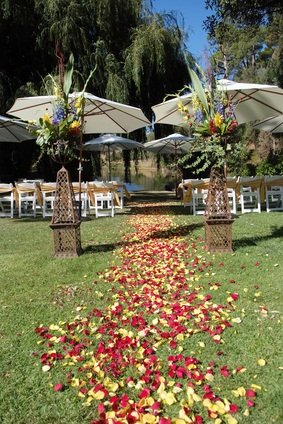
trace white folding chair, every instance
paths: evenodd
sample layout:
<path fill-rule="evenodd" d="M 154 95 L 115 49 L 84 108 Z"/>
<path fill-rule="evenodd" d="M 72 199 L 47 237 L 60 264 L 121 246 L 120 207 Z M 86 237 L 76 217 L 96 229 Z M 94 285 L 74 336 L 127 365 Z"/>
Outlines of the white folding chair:
<path fill-rule="evenodd" d="M 114 217 L 115 213 L 114 198 L 114 194 L 113 190 L 104 183 L 95 181 L 90 183 L 89 181 L 88 186 L 89 205 L 90 211 L 94 208 L 96 218 L 101 217 Z"/>
<path fill-rule="evenodd" d="M 73 182 L 72 185 L 75 197 L 76 202 L 81 202 L 81 216 L 86 218 L 89 211 L 88 189 L 88 187 L 87 183 L 83 182 L 82 182 L 80 186 L 79 182 Z"/>
<path fill-rule="evenodd" d="M 3 183 L 4 184 L 0 184 L 0 216 L 3 217 L 8 217 L 13 218 L 14 216 L 15 201 L 14 192 L 14 188 L 12 183 L 7 184 Z"/>
<path fill-rule="evenodd" d="M 184 207 L 186 207 L 190 208 L 190 212 L 194 211 L 193 210 L 193 200 L 192 187 L 192 183 L 198 180 L 192 179 L 183 179 L 182 182 L 179 187 L 182 191 L 181 196 L 181 200 L 183 204 Z"/>
<path fill-rule="evenodd" d="M 95 201 L 95 210 L 96 218 L 105 216 L 109 216 L 114 217 L 114 209 L 115 211 L 113 193 L 111 192 L 103 192 L 99 193 L 94 193 Z"/>
<path fill-rule="evenodd" d="M 31 216 L 36 217 L 36 205 L 37 193 L 38 187 L 37 189 L 36 183 L 16 183 L 15 182 L 18 195 L 19 211 L 19 219 L 23 216 Z"/>
<path fill-rule="evenodd" d="M 53 212 L 55 196 L 56 188 L 56 182 L 47 182 L 45 183 L 41 183 L 40 186 L 41 191 L 42 195 L 42 210 L 43 218 L 47 217 L 52 216 Z"/>
<path fill-rule="evenodd" d="M 237 177 L 227 177 L 227 191 L 229 203 L 230 205 L 230 209 L 233 214 L 236 215 L 237 211 L 237 204 L 236 189 Z"/>
<path fill-rule="evenodd" d="M 123 209 L 124 205 L 124 197 L 125 193 L 124 192 L 124 185 L 116 181 L 111 181 L 106 183 L 106 186 L 109 186 L 110 188 L 114 188 L 117 195 L 118 201 L 115 205 L 114 203 L 114 207 L 119 209 Z"/>
<path fill-rule="evenodd" d="M 261 213 L 261 206 L 260 189 L 263 178 L 261 177 L 239 177 L 238 182 L 240 186 L 240 198 L 241 212 L 243 213 L 252 212 L 256 212 Z"/>
<path fill-rule="evenodd" d="M 208 190 L 204 189 L 199 190 L 197 189 L 193 189 L 193 214 L 196 215 L 202 215 L 205 213 L 207 194 L 208 196 Z"/>
<path fill-rule="evenodd" d="M 193 214 L 196 215 L 203 215 L 205 212 L 206 205 L 206 201 L 208 194 L 208 188 L 205 188 L 208 186 L 209 182 L 209 178 L 205 178 L 207 179 L 197 180 L 193 180 L 192 183 L 192 188 L 193 210 Z"/>
<path fill-rule="evenodd" d="M 267 212 L 276 211 L 282 211 L 283 209 L 283 176 L 272 176 L 270 177 L 265 177 L 266 199 L 266 210 Z"/>

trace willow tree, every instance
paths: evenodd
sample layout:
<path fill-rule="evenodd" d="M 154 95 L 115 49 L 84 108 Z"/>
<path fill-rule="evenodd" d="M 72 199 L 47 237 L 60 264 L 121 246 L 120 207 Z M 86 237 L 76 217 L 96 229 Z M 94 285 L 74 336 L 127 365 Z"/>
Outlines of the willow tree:
<path fill-rule="evenodd" d="M 132 91 L 142 104 L 146 111 L 150 114 L 150 106 L 160 101 L 167 94 L 172 93 L 172 90 L 180 89 L 187 80 L 188 76 L 184 49 L 185 35 L 182 29 L 180 29 L 174 18 L 168 15 L 164 16 L 158 14 L 149 16 L 142 24 L 133 31 L 130 45 L 125 52 L 125 74 L 127 79 L 132 86 Z"/>
<path fill-rule="evenodd" d="M 131 43 L 125 52 L 124 73 L 129 86 L 130 97 L 134 103 L 141 104 L 143 109 L 149 118 L 152 118 L 151 106 L 162 101 L 165 96 L 180 89 L 187 81 L 188 76 L 185 58 L 185 51 L 184 46 L 185 38 L 185 34 L 179 27 L 173 16 L 163 16 L 158 15 L 148 15 L 138 27 L 132 32 Z M 162 135 L 162 127 L 156 125 L 155 130 L 155 135 L 157 138 Z"/>

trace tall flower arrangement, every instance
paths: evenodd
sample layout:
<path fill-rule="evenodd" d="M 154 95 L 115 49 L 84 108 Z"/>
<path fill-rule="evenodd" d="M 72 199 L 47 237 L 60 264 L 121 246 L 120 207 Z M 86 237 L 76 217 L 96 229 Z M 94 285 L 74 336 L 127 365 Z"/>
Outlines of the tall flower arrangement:
<path fill-rule="evenodd" d="M 65 68 L 63 58 L 59 57 L 59 75 L 55 77 L 50 74 L 46 77 L 45 84 L 47 89 L 51 94 L 53 99 L 52 104 L 52 114 L 46 113 L 36 122 L 31 123 L 36 125 L 36 130 L 32 126 L 31 130 L 36 137 L 36 142 L 40 147 L 42 153 L 56 157 L 67 158 L 71 158 L 75 156 L 83 134 L 84 95 L 87 85 L 95 69 L 92 70 L 80 95 L 71 102 L 69 100 L 69 95 L 73 80 L 74 66 L 74 58 L 72 53 Z"/>
<path fill-rule="evenodd" d="M 231 149 L 233 136 L 238 125 L 233 111 L 233 107 L 230 103 L 225 91 L 217 88 L 213 77 L 209 82 L 202 73 L 204 82 L 202 82 L 193 70 L 189 69 L 191 80 L 191 86 L 185 87 L 191 91 L 191 101 L 188 106 L 184 106 L 180 96 L 178 106 L 179 110 L 183 116 L 184 120 L 195 139 L 194 147 L 190 155 L 195 151 L 199 153 L 198 158 L 194 164 L 197 167 L 200 163 L 204 163 L 199 170 L 203 170 L 211 165 L 223 165 L 226 159 L 227 152 Z"/>
<path fill-rule="evenodd" d="M 72 83 L 74 67 L 74 59 L 71 53 L 65 69 L 62 59 L 59 63 L 59 76 L 55 77 L 50 74 L 46 77 L 45 82 L 46 88 L 54 98 L 52 102 L 52 114 L 46 113 L 36 122 L 31 123 L 36 125 L 36 130 L 33 126 L 31 130 L 36 137 L 36 142 L 40 147 L 42 153 L 54 156 L 59 156 L 72 157 L 76 148 L 79 144 L 83 129 L 82 117 L 83 113 L 83 98 L 77 98 L 74 104 L 70 105 L 68 99 Z"/>

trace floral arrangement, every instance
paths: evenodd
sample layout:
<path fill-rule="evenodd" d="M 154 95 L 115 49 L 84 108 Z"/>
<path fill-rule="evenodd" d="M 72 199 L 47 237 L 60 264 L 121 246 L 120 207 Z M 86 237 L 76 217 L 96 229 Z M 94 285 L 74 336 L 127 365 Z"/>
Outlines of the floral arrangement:
<path fill-rule="evenodd" d="M 47 91 L 51 92 L 54 98 L 52 105 L 53 112 L 51 116 L 46 112 L 38 121 L 30 123 L 37 126 L 35 130 L 33 125 L 29 130 L 37 137 L 36 142 L 40 147 L 42 153 L 46 153 L 55 157 L 72 157 L 75 148 L 79 144 L 83 129 L 81 119 L 83 111 L 83 98 L 79 97 L 73 106 L 69 104 L 68 98 L 72 82 L 74 63 L 73 55 L 71 54 L 65 70 L 62 60 L 59 63 L 59 77 L 57 78 L 49 74 L 45 81 Z"/>
<path fill-rule="evenodd" d="M 83 122 L 82 118 L 84 113 L 84 93 L 88 82 L 94 71 L 91 72 L 83 89 L 79 96 L 72 102 L 69 101 L 69 97 L 70 89 L 72 84 L 74 68 L 74 56 L 71 54 L 65 69 L 62 57 L 59 57 L 59 76 L 56 78 L 49 74 L 45 81 L 47 91 L 51 92 L 54 98 L 52 105 L 53 112 L 51 116 L 47 113 L 38 119 L 38 123 L 32 122 L 33 126 L 29 129 L 37 137 L 36 142 L 40 147 L 42 152 L 57 158 L 72 158 L 75 156 L 83 134 Z M 34 124 L 37 126 L 34 131 Z"/>
<path fill-rule="evenodd" d="M 234 113 L 233 108 L 226 95 L 225 91 L 217 88 L 214 79 L 209 84 L 202 73 L 205 83 L 203 85 L 195 72 L 190 69 L 189 72 L 191 77 L 192 85 L 184 88 L 191 90 L 191 101 L 189 106 L 184 106 L 180 95 L 178 95 L 179 99 L 178 108 L 184 118 L 184 120 L 195 139 L 195 145 L 192 151 L 196 151 L 201 152 L 197 161 L 197 166 L 204 159 L 206 164 L 200 169 L 203 170 L 211 164 L 222 165 L 226 158 L 226 154 L 231 148 L 231 140 L 238 126 Z"/>
<path fill-rule="evenodd" d="M 189 107 L 183 106 L 181 100 L 179 103 L 179 109 L 184 116 L 184 118 L 187 123 L 193 130 L 195 136 L 208 137 L 216 137 L 220 138 L 230 136 L 234 131 L 238 125 L 233 110 L 232 106 L 229 102 L 223 90 L 216 89 L 214 82 L 203 87 L 196 73 L 192 70 L 190 70 L 190 74 L 193 86 L 189 87 L 192 94 L 192 99 L 191 103 L 192 109 L 192 114 L 189 113 Z"/>

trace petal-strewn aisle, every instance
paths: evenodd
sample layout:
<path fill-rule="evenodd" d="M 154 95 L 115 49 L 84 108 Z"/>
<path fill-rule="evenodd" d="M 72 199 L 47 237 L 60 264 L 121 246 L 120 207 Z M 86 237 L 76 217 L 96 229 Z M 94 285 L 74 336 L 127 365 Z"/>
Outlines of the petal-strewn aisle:
<path fill-rule="evenodd" d="M 111 267 L 98 277 L 109 286 L 107 306 L 102 308 L 88 306 L 89 312 L 81 316 L 77 316 L 70 322 L 38 327 L 36 331 L 48 349 L 41 356 L 44 371 L 56 372 L 56 367 L 65 367 L 66 379 L 53 387 L 55 391 L 66 387 L 80 397 L 87 408 L 93 410 L 93 424 L 143 423 L 176 424 L 195 423 L 236 424 L 239 417 L 249 413 L 247 408 L 253 406 L 256 393 L 254 386 L 239 386 L 238 377 L 245 369 L 237 364 L 228 367 L 221 362 L 226 331 L 230 331 L 232 326 L 239 321 L 236 308 L 238 294 L 234 292 L 228 293 L 222 303 L 213 298 L 221 284 L 202 281 L 203 274 L 209 275 L 211 265 L 203 258 L 201 244 L 185 236 L 175 227 L 169 215 L 162 215 L 162 210 L 157 204 L 151 215 L 138 214 L 130 216 L 129 225 L 135 227 L 135 232 L 125 235 L 116 253 L 121 257 L 121 266 Z M 206 348 L 211 354 L 210 360 L 204 361 L 198 353 Z M 223 380 L 227 381 L 230 389 L 225 392 L 220 387 Z"/>

